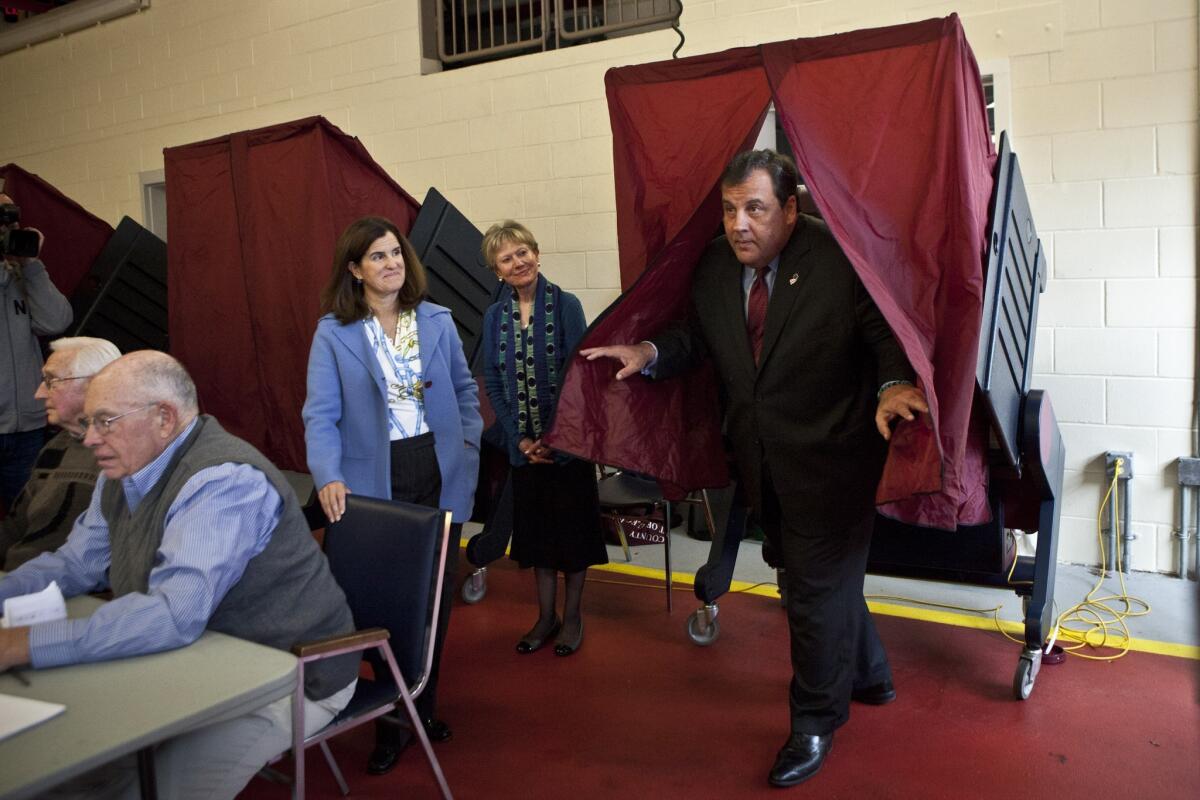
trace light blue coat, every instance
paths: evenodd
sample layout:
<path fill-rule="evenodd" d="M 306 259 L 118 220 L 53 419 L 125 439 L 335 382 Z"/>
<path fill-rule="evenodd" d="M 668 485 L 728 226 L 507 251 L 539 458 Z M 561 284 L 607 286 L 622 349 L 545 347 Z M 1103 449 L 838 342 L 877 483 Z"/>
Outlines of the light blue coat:
<path fill-rule="evenodd" d="M 353 493 L 384 498 L 391 498 L 390 447 L 387 419 L 386 382 L 360 321 L 343 326 L 332 314 L 319 320 L 311 349 L 307 377 L 307 395 L 303 410 L 308 466 L 318 489 L 334 481 L 343 481 Z M 416 309 L 420 356 L 425 384 L 426 421 L 435 438 L 435 447 L 442 478 L 441 507 L 452 511 L 454 522 L 466 522 L 471 514 L 478 475 L 481 423 L 477 385 L 471 374 L 449 309 L 424 301 Z"/>

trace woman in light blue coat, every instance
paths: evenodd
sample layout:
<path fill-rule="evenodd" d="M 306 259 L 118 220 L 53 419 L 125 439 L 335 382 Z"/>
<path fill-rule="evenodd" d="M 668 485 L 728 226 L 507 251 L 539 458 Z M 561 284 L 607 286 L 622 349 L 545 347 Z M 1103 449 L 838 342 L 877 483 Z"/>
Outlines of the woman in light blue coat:
<path fill-rule="evenodd" d="M 471 375 L 450 311 L 425 300 L 426 276 L 413 247 L 390 220 L 368 216 L 349 225 L 336 244 L 332 275 L 321 296 L 322 312 L 310 351 L 306 400 L 303 410 L 308 463 L 325 516 L 336 522 L 345 511 L 345 495 L 352 493 L 399 500 L 451 510 L 453 518 L 433 667 L 428 684 L 416 703 L 432 741 L 448 741 L 451 729 L 434 716 L 438 669 L 451 605 L 462 524 L 470 517 L 477 478 L 481 427 L 477 386 Z M 377 743 L 367 768 L 376 775 L 389 771 L 412 736 L 394 721 L 377 726 Z"/>

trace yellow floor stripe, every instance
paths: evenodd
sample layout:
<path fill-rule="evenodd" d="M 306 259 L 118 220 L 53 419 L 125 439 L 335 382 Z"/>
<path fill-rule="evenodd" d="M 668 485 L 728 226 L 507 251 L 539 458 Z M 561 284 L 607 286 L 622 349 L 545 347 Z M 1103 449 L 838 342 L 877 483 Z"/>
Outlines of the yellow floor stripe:
<path fill-rule="evenodd" d="M 996 631 L 996 621 L 990 616 L 976 616 L 942 610 L 873 601 L 868 601 L 868 606 L 872 613 L 988 631 Z M 1181 644 L 1147 639 L 1131 638 L 1128 645 L 1128 650 L 1200 660 L 1200 646 Z M 665 570 L 616 562 L 591 568 L 595 570 L 660 581 L 665 580 Z M 746 593 L 778 600 L 779 594 L 774 584 L 755 584 L 734 580 L 730 587 L 730 593 Z M 1018 621 L 1001 619 L 1000 624 L 1006 632 L 1020 637 L 1025 627 Z M 672 577 L 675 584 L 694 586 L 694 574 L 674 572 Z"/>

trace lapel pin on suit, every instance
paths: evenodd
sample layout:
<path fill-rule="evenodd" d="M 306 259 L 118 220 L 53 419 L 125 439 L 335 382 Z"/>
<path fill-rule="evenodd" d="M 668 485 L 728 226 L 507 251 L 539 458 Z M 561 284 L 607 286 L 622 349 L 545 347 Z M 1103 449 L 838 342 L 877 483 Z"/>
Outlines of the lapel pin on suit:
<path fill-rule="evenodd" d="M 789 279 L 789 285 L 795 285 L 797 282 L 799 277 L 798 273 L 793 273 Z"/>

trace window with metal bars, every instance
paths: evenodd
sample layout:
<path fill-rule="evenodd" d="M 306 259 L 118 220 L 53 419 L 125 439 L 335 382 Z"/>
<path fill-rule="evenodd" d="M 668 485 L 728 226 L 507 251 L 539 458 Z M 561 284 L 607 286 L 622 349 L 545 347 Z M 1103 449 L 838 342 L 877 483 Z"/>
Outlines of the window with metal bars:
<path fill-rule="evenodd" d="M 431 58 L 447 69 L 676 26 L 682 9 L 680 0 L 424 0 L 422 19 L 427 58 Z"/>

